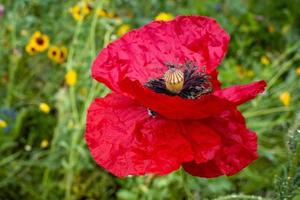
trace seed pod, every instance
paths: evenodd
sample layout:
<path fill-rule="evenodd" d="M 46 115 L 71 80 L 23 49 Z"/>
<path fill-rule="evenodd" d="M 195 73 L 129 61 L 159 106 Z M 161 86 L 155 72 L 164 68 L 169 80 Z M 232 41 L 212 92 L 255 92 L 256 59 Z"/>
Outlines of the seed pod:
<path fill-rule="evenodd" d="M 178 69 L 170 68 L 164 75 L 164 79 L 167 90 L 168 90 L 173 93 L 176 94 L 180 93 L 181 89 L 182 90 L 184 82 L 184 75 L 182 71 Z"/>

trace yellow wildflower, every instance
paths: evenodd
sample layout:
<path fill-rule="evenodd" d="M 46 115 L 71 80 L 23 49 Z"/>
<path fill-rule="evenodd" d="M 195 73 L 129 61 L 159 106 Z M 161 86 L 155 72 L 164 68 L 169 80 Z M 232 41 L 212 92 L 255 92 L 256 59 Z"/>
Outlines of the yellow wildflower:
<path fill-rule="evenodd" d="M 156 21 L 169 21 L 173 19 L 174 17 L 172 14 L 164 12 L 162 12 L 158 14 L 155 18 Z"/>
<path fill-rule="evenodd" d="M 72 15 L 73 17 L 76 21 L 80 21 L 84 19 L 84 17 L 90 14 L 92 10 L 92 6 L 89 3 L 85 2 L 81 2 L 77 4 L 70 8 L 69 11 Z"/>
<path fill-rule="evenodd" d="M 120 26 L 117 31 L 117 35 L 120 36 L 121 36 L 128 32 L 130 29 L 131 28 L 129 24 L 124 24 Z"/>
<path fill-rule="evenodd" d="M 109 12 L 104 9 L 97 9 L 96 12 L 99 17 L 104 17 L 113 18 L 117 18 L 117 17 L 116 13 L 112 12 Z"/>
<path fill-rule="evenodd" d="M 65 76 L 65 80 L 68 86 L 74 86 L 76 84 L 77 80 L 77 72 L 75 70 L 71 70 L 67 72 Z"/>
<path fill-rule="evenodd" d="M 49 141 L 47 139 L 43 139 L 40 144 L 40 147 L 44 149 L 48 147 L 49 145 Z"/>
<path fill-rule="evenodd" d="M 299 75 L 300 75 L 300 66 L 296 68 L 296 74 Z"/>
<path fill-rule="evenodd" d="M 274 33 L 275 32 L 275 28 L 271 23 L 268 27 L 268 32 L 270 33 Z"/>
<path fill-rule="evenodd" d="M 85 15 L 89 15 L 91 13 L 92 9 L 91 5 L 88 3 L 84 2 L 82 6 L 82 13 Z"/>
<path fill-rule="evenodd" d="M 290 29 L 290 25 L 284 25 L 281 29 L 282 34 L 287 34 L 288 33 Z"/>
<path fill-rule="evenodd" d="M 33 55 L 37 53 L 37 51 L 35 47 L 32 43 L 28 43 L 30 44 L 27 44 L 25 48 L 26 52 L 30 55 Z"/>
<path fill-rule="evenodd" d="M 68 53 L 67 48 L 63 46 L 63 47 L 60 48 L 60 52 L 58 60 L 58 63 L 62 63 L 66 60 Z"/>
<path fill-rule="evenodd" d="M 239 77 L 243 78 L 245 74 L 245 71 L 242 66 L 238 64 L 237 66 L 236 64 L 236 70 L 239 76 Z"/>
<path fill-rule="evenodd" d="M 48 114 L 49 113 L 51 109 L 49 105 L 46 103 L 40 103 L 39 108 L 41 112 Z"/>
<path fill-rule="evenodd" d="M 82 11 L 80 6 L 78 5 L 76 5 L 72 7 L 69 9 L 70 14 L 71 13 L 73 17 L 76 21 L 80 21 L 83 20 L 84 16 L 84 13 Z"/>
<path fill-rule="evenodd" d="M 67 49 L 66 47 L 62 47 L 60 48 L 57 46 L 51 46 L 48 51 L 48 55 L 49 59 L 55 62 L 60 64 L 64 62 L 67 57 Z"/>
<path fill-rule="evenodd" d="M 286 91 L 286 92 L 281 93 L 279 97 L 279 98 L 281 102 L 284 106 L 289 106 L 291 98 L 291 97 L 290 93 Z"/>
<path fill-rule="evenodd" d="M 270 63 L 270 61 L 268 57 L 264 55 L 264 56 L 261 57 L 260 60 L 263 65 L 269 65 Z"/>
<path fill-rule="evenodd" d="M 35 51 L 41 52 L 45 50 L 49 47 L 49 38 L 46 34 L 42 34 L 40 31 L 36 31 L 32 36 L 30 39 L 29 44 L 31 46 L 35 48 L 37 50 Z"/>
<path fill-rule="evenodd" d="M 246 73 L 247 76 L 251 78 L 252 77 L 254 76 L 254 71 L 252 70 L 247 70 Z"/>
<path fill-rule="evenodd" d="M 0 119 L 0 128 L 6 128 L 7 126 L 7 122 L 4 120 Z"/>
<path fill-rule="evenodd" d="M 112 18 L 116 17 L 117 15 L 113 12 L 107 12 L 107 17 Z"/>
<path fill-rule="evenodd" d="M 97 15 L 100 17 L 106 17 L 107 15 L 106 11 L 103 9 L 99 9 L 99 7 L 96 11 Z"/>
<path fill-rule="evenodd" d="M 48 51 L 48 58 L 52 60 L 53 61 L 57 62 L 57 61 L 59 57 L 60 51 L 59 47 L 55 46 L 51 46 Z"/>

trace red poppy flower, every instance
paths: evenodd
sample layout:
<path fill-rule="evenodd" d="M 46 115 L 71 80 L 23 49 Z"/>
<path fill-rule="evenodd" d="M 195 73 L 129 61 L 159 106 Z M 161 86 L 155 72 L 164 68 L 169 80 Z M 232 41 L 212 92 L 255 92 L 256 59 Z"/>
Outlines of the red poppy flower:
<path fill-rule="evenodd" d="M 203 177 L 214 177 L 222 175 L 233 175 L 245 167 L 257 158 L 257 141 L 255 133 L 247 129 L 244 118 L 238 110 L 237 106 L 254 98 L 259 93 L 263 92 L 266 85 L 265 81 L 259 81 L 246 85 L 242 85 L 221 89 L 220 83 L 217 79 L 217 68 L 226 53 L 229 41 L 229 35 L 212 18 L 196 16 L 180 16 L 172 21 L 167 22 L 159 21 L 152 22 L 138 29 L 131 31 L 118 40 L 113 42 L 100 52 L 92 66 L 92 77 L 105 84 L 111 89 L 112 93 L 103 98 L 97 98 L 91 105 L 88 111 L 85 138 L 92 155 L 98 164 L 116 176 L 137 175 L 152 173 L 163 175 L 176 170 L 181 166 L 192 175 Z"/>

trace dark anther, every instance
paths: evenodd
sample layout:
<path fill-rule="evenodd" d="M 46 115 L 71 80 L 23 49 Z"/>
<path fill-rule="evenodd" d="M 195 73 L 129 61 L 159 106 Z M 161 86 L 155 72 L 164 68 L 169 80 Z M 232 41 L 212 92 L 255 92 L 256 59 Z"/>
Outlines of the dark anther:
<path fill-rule="evenodd" d="M 178 64 L 166 63 L 166 65 L 169 70 L 172 69 L 177 69 L 182 70 L 182 71 L 184 75 L 184 81 L 183 86 L 180 92 L 176 93 L 171 92 L 167 89 L 165 80 L 164 80 L 163 76 L 161 77 L 149 80 L 145 85 L 147 87 L 158 93 L 163 93 L 168 95 L 173 96 L 177 95 L 183 98 L 191 99 L 195 99 L 201 96 L 211 93 L 213 89 L 211 81 L 211 77 L 205 73 L 205 68 L 202 68 L 200 71 L 198 66 L 197 66 L 192 62 L 189 61 L 184 64 Z"/>

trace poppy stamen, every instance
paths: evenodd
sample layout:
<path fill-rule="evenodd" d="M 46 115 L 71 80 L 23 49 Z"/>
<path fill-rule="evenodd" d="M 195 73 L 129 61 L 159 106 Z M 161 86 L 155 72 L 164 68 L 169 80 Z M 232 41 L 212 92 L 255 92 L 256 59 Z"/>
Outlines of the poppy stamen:
<path fill-rule="evenodd" d="M 212 84 L 210 80 L 210 75 L 205 74 L 205 68 L 198 71 L 199 67 L 193 64 L 194 63 L 189 61 L 184 64 L 175 64 L 169 63 L 165 65 L 170 69 L 163 75 L 165 76 L 158 78 L 149 80 L 145 85 L 147 87 L 158 93 L 163 93 L 168 95 L 173 96 L 177 95 L 183 98 L 191 99 L 195 99 L 201 96 L 205 95 L 210 94 L 213 90 Z"/>

